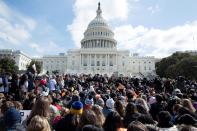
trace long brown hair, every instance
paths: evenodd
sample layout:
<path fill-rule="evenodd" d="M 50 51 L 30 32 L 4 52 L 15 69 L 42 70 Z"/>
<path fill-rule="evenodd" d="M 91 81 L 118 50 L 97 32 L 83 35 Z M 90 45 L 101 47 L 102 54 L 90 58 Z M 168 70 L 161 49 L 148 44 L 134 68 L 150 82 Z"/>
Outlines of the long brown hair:
<path fill-rule="evenodd" d="M 34 105 L 29 117 L 27 120 L 27 125 L 29 124 L 33 116 L 34 117 L 36 115 L 38 115 L 44 117 L 48 119 L 50 115 L 50 103 L 48 98 L 46 97 L 41 97 L 37 99 L 35 105 Z"/>

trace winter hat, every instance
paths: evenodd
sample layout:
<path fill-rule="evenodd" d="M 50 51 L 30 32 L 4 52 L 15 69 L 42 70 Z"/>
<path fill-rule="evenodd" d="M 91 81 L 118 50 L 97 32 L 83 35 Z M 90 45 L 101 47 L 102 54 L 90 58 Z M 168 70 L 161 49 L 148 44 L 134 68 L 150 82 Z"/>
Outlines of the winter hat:
<path fill-rule="evenodd" d="M 83 105 L 80 101 L 76 101 L 73 103 L 72 104 L 70 111 L 72 114 L 82 114 L 83 112 Z"/>
<path fill-rule="evenodd" d="M 8 127 L 13 125 L 17 123 L 20 123 L 21 121 L 21 116 L 19 111 L 18 111 L 13 107 L 12 107 L 8 109 L 5 114 L 4 118 L 5 122 L 7 127 L 8 125 Z"/>
<path fill-rule="evenodd" d="M 114 107 L 114 103 L 115 103 L 113 99 L 111 98 L 106 101 L 106 106 L 111 109 Z"/>
<path fill-rule="evenodd" d="M 40 83 L 42 84 L 40 85 L 46 85 L 46 80 L 44 79 L 42 79 Z"/>

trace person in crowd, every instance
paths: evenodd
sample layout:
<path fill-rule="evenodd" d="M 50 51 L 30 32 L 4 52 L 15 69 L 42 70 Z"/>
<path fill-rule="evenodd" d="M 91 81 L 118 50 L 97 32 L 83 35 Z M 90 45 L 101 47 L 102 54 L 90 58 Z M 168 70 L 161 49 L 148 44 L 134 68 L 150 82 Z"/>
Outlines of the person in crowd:
<path fill-rule="evenodd" d="M 51 129 L 47 119 L 44 117 L 37 115 L 35 115 L 31 120 L 27 128 L 27 131 L 51 131 Z"/>
<path fill-rule="evenodd" d="M 100 126 L 100 121 L 99 123 L 98 118 L 95 113 L 92 109 L 87 109 L 85 110 L 84 110 L 81 116 L 79 124 L 79 129 L 80 131 L 83 127 L 84 126 L 88 124 L 95 125 L 96 126 Z"/>
<path fill-rule="evenodd" d="M 36 98 L 36 94 L 32 92 L 30 92 L 29 94 L 28 92 L 28 97 L 24 100 L 23 105 L 23 109 L 26 110 L 32 110 L 34 103 L 35 105 Z"/>
<path fill-rule="evenodd" d="M 104 108 L 103 109 L 103 113 L 106 118 L 107 116 L 110 112 L 114 111 L 114 103 L 115 103 L 113 99 L 111 98 L 107 100 Z"/>
<path fill-rule="evenodd" d="M 20 96 L 23 100 L 24 99 L 28 91 L 28 75 L 27 74 L 23 74 L 21 77 L 19 84 L 20 90 Z"/>
<path fill-rule="evenodd" d="M 140 105 L 144 107 L 145 108 L 147 112 L 149 112 L 149 108 L 147 103 L 144 99 L 140 98 L 137 98 L 135 101 L 136 106 L 137 105 Z"/>
<path fill-rule="evenodd" d="M 81 115 L 82 115 L 83 111 L 83 104 L 79 101 L 77 101 L 73 103 L 71 107 L 70 112 L 66 115 L 60 120 L 58 121 L 56 125 L 54 125 L 54 129 L 57 131 L 63 131 L 65 130 L 70 131 L 74 131 L 78 129 L 79 124 Z"/>
<path fill-rule="evenodd" d="M 154 97 L 156 98 L 156 102 L 152 104 L 151 105 L 150 111 L 149 111 L 154 120 L 157 120 L 157 115 L 159 112 L 164 110 L 164 105 L 162 104 L 163 98 L 161 95 L 158 94 Z"/>
<path fill-rule="evenodd" d="M 177 131 L 176 125 L 175 127 L 172 122 L 172 117 L 168 111 L 162 111 L 160 112 L 159 113 L 158 117 L 158 121 L 157 128 L 158 126 L 159 130 L 163 131 L 162 130 L 166 131 L 165 130 L 173 131 Z"/>
<path fill-rule="evenodd" d="M 101 128 L 93 125 L 85 125 L 82 129 L 82 131 L 105 131 Z"/>
<path fill-rule="evenodd" d="M 56 79 L 55 75 L 52 75 L 52 77 L 49 81 L 49 90 L 51 91 L 55 91 L 56 89 L 57 83 L 55 77 Z"/>
<path fill-rule="evenodd" d="M 128 127 L 129 123 L 132 123 L 130 122 L 137 120 L 140 116 L 140 112 L 139 114 L 137 108 L 135 104 L 131 102 L 129 102 L 126 107 L 124 121 L 124 126 L 127 127 Z"/>
<path fill-rule="evenodd" d="M 5 112 L 4 117 L 4 119 L 6 131 L 25 131 L 25 127 L 21 124 L 21 116 L 19 111 L 14 108 L 16 107 L 9 107 L 9 109 Z"/>
<path fill-rule="evenodd" d="M 123 124 L 121 118 L 121 117 L 118 112 L 114 111 L 110 112 L 107 116 L 103 125 L 103 129 L 106 131 L 112 131 L 125 130 L 121 128 L 123 128 Z"/>
<path fill-rule="evenodd" d="M 182 102 L 183 107 L 187 108 L 189 110 L 193 113 L 196 113 L 196 110 L 193 106 L 192 102 L 188 99 L 183 99 Z"/>
<path fill-rule="evenodd" d="M 149 131 L 145 125 L 138 121 L 135 121 L 131 122 L 128 126 L 127 131 Z"/>
<path fill-rule="evenodd" d="M 15 107 L 15 109 L 19 111 L 22 110 L 23 110 L 23 108 L 22 104 L 18 101 L 13 101 L 13 103 Z"/>
<path fill-rule="evenodd" d="M 104 114 L 102 112 L 102 108 L 101 107 L 97 105 L 94 105 L 93 104 L 92 109 L 96 115 L 99 123 L 99 127 L 103 127 L 102 126 L 105 120 Z"/>
<path fill-rule="evenodd" d="M 9 78 L 10 74 L 8 73 L 3 73 L 2 77 L 2 81 L 4 89 L 4 93 L 7 94 L 9 91 Z"/>
<path fill-rule="evenodd" d="M 110 77 L 98 74 L 92 76 L 84 74 L 79 75 L 71 74 L 62 75 L 60 74 L 51 76 L 51 79 L 39 75 L 35 75 L 30 76 L 28 72 L 24 74 L 20 75 L 20 80 L 17 74 L 12 74 L 12 78 L 9 78 L 8 86 L 10 89 L 8 93 L 4 92 L 4 87 L 2 77 L 0 78 L 0 131 L 3 131 L 10 127 L 18 126 L 20 119 L 17 115 L 19 110 L 31 110 L 31 112 L 23 123 L 26 129 L 33 124 L 48 124 L 43 121 L 47 121 L 50 127 L 49 130 L 61 131 L 68 130 L 74 131 L 89 130 L 103 130 L 110 131 L 117 130 L 115 131 L 129 130 L 128 126 L 131 125 L 131 129 L 141 130 L 145 130 L 145 128 L 139 128 L 145 126 L 151 131 L 160 130 L 177 130 L 196 129 L 196 125 L 197 117 L 196 113 L 197 93 L 197 81 L 184 78 L 184 85 L 180 88 L 176 85 L 177 81 L 181 82 L 181 79 L 167 79 L 167 80 L 159 78 L 150 80 L 137 78 L 112 76 Z M 7 111 L 12 108 L 13 115 L 16 123 L 11 126 L 6 125 L 4 117 Z M 31 122 L 38 117 L 40 121 L 35 122 Z M 34 87 L 30 87 L 30 78 Z M 37 125 L 33 125 L 30 129 L 35 129 Z M 20 98 L 17 94 L 17 91 L 20 92 Z M 170 87 L 174 87 L 171 89 L 167 89 Z"/>
<path fill-rule="evenodd" d="M 122 118 L 125 116 L 125 108 L 123 104 L 120 100 L 119 100 L 115 102 L 114 106 L 115 110 L 119 113 Z"/>
<path fill-rule="evenodd" d="M 38 116 L 44 117 L 50 121 L 50 103 L 48 98 L 46 97 L 41 97 L 37 99 L 35 105 L 34 105 L 29 117 L 28 116 L 26 125 L 28 126 L 31 120 L 35 115 L 40 115 Z"/>
<path fill-rule="evenodd" d="M 11 94 L 15 95 L 17 101 L 18 99 L 19 101 L 19 79 L 18 75 L 14 73 L 12 76 L 11 82 L 9 90 L 9 94 Z"/>

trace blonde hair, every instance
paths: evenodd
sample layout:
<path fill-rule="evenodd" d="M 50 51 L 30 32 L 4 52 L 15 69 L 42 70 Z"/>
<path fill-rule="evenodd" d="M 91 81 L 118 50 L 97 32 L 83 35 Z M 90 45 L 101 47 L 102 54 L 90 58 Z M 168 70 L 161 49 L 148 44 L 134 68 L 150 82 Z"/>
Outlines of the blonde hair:
<path fill-rule="evenodd" d="M 27 131 L 51 131 L 50 125 L 49 124 L 46 118 L 38 115 L 34 116 L 31 120 L 30 123 L 27 128 Z"/>
<path fill-rule="evenodd" d="M 93 105 L 92 108 L 92 109 L 97 116 L 99 124 L 99 126 L 103 127 L 101 126 L 104 124 L 105 120 L 105 118 L 102 111 L 101 107 L 97 105 Z"/>
<path fill-rule="evenodd" d="M 193 106 L 191 101 L 188 99 L 183 99 L 182 103 L 183 107 L 185 107 L 189 109 L 190 111 L 194 113 L 196 110 Z"/>

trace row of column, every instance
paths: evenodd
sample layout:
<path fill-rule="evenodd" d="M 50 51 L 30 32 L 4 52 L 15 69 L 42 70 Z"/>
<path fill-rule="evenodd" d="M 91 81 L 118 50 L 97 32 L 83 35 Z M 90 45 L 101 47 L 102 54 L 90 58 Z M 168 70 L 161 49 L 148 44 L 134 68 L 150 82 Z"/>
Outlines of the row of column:
<path fill-rule="evenodd" d="M 112 41 L 102 40 L 90 40 L 83 42 L 81 46 L 83 46 L 80 48 L 115 48 L 115 43 L 111 42 Z"/>
<path fill-rule="evenodd" d="M 105 66 L 110 66 L 110 62 L 111 60 L 109 59 L 113 59 L 112 60 L 113 67 L 115 65 L 117 65 L 117 55 L 115 54 L 81 54 L 80 57 L 80 61 L 81 61 L 80 65 L 83 66 L 84 66 L 84 63 L 87 63 L 87 66 L 91 67 L 92 65 L 92 59 L 94 59 L 93 62 L 94 60 L 93 64 L 94 62 L 94 66 L 97 66 L 97 61 L 99 61 L 99 66 L 103 66 L 102 63 L 103 65 L 103 61 L 105 61 Z M 99 58 L 97 58 L 97 55 L 99 55 Z M 112 55 L 112 58 L 110 58 L 110 55 Z M 104 59 L 103 56 L 103 55 L 105 55 Z M 94 57 L 91 56 L 94 55 Z"/>

